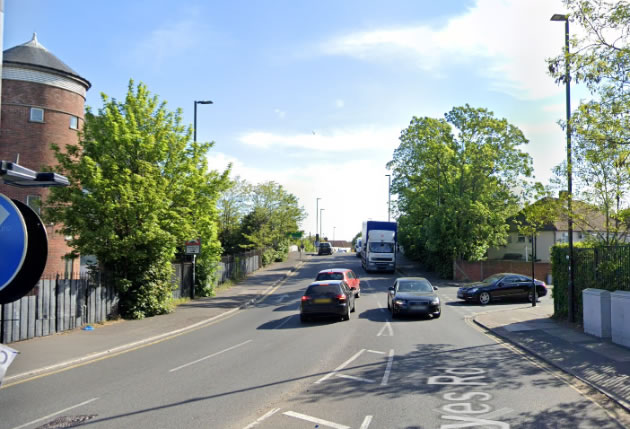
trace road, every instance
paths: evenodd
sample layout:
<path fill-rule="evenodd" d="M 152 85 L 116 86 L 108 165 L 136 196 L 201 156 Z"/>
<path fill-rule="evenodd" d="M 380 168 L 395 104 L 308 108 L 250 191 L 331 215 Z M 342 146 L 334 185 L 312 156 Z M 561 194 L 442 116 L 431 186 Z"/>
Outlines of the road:
<path fill-rule="evenodd" d="M 314 257 L 262 302 L 232 314 L 219 322 L 155 344 L 0 390 L 0 428 L 44 428 L 69 427 L 68 422 L 82 422 L 82 428 L 226 428 L 230 429 L 349 428 L 457 428 L 470 427 L 517 428 L 622 428 L 605 410 L 535 362 L 496 341 L 476 328 L 469 318 L 478 311 L 508 310 L 523 303 L 484 307 L 456 302 L 454 287 L 440 287 L 443 316 L 438 319 L 404 318 L 392 320 L 387 310 L 386 291 L 396 276 L 391 274 L 365 274 L 353 253 Z M 350 267 L 361 276 L 362 295 L 349 322 L 325 321 L 302 324 L 298 316 L 299 300 L 303 291 L 319 270 L 328 267 Z"/>

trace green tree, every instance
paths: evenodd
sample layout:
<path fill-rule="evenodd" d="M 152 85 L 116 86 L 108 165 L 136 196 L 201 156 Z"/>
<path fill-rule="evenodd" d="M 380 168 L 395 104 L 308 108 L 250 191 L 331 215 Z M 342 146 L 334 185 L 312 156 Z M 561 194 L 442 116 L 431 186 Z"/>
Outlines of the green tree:
<path fill-rule="evenodd" d="M 230 182 L 230 188 L 223 192 L 219 199 L 220 222 L 219 223 L 219 239 L 226 254 L 232 254 L 242 251 L 240 244 L 244 244 L 241 228 L 241 223 L 251 204 L 250 199 L 253 187 L 240 177 L 237 177 Z"/>
<path fill-rule="evenodd" d="M 96 115 L 88 108 L 79 144 L 67 146 L 65 153 L 53 145 L 62 173 L 68 177 L 71 186 L 52 189 L 45 215 L 50 221 L 63 223 L 63 234 L 73 237 L 69 243 L 77 252 L 96 256 L 102 269 L 118 290 L 122 317 L 140 318 L 170 311 L 172 262 L 178 248 L 187 240 L 197 237 L 202 239 L 202 254 L 199 259 L 199 276 L 202 282 L 209 282 L 214 264 L 220 255 L 220 245 L 217 239 L 217 200 L 220 192 L 226 189 L 229 170 L 222 173 L 208 170 L 206 156 L 213 144 L 191 142 L 191 129 L 182 126 L 180 109 L 173 113 L 166 109 L 166 103 L 151 95 L 145 85 L 130 82 L 124 103 L 102 95 L 103 105 Z"/>
<path fill-rule="evenodd" d="M 288 234 L 299 230 L 298 225 L 305 217 L 304 209 L 299 207 L 297 198 L 275 182 L 271 181 L 256 185 L 252 189 L 251 200 L 252 210 L 243 219 L 241 227 L 242 234 L 246 241 L 241 247 L 246 248 L 255 248 L 268 250 L 263 259 L 265 264 L 275 260 L 282 260 L 286 258 L 289 244 Z"/>
<path fill-rule="evenodd" d="M 571 41 L 571 54 L 564 53 L 548 60 L 550 73 L 558 83 L 564 84 L 567 80 L 566 71 L 567 61 L 574 81 L 586 84 L 595 99 L 582 102 L 572 116 L 570 123 L 574 154 L 572 166 L 575 183 L 574 196 L 589 205 L 598 207 L 605 220 L 605 232 L 599 235 L 598 241 L 605 244 L 613 244 L 624 241 L 627 233 L 626 218 L 628 211 L 627 198 L 629 190 L 630 118 L 627 113 L 630 109 L 630 11 L 630 4 L 624 1 L 582 0 L 566 0 L 570 20 L 581 27 L 581 31 L 576 31 Z M 592 219 L 587 217 L 581 220 L 585 229 L 600 230 L 591 225 Z M 556 168 L 556 174 L 565 177 L 566 163 Z"/>
<path fill-rule="evenodd" d="M 531 158 L 518 148 L 528 142 L 519 129 L 503 119 L 498 119 L 487 109 L 466 106 L 454 108 L 441 119 L 414 117 L 409 127 L 402 131 L 399 145 L 387 167 L 393 171 L 392 191 L 398 195 L 399 226 L 401 243 L 409 254 L 416 257 L 422 256 L 432 265 L 442 265 L 443 273 L 447 273 L 454 258 L 477 260 L 484 257 L 488 248 L 505 243 L 508 227 L 505 220 L 518 211 L 519 195 L 514 191 L 523 188 L 523 179 L 532 176 Z"/>

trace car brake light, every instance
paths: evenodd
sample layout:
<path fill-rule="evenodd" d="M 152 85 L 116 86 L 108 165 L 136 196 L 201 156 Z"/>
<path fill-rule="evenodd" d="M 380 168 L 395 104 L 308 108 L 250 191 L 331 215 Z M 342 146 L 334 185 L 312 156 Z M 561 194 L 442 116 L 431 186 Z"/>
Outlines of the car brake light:
<path fill-rule="evenodd" d="M 338 294 L 336 298 L 341 301 L 345 301 L 346 299 L 346 295 L 344 294 Z"/>
<path fill-rule="evenodd" d="M 309 296 L 302 296 L 301 300 L 302 302 L 310 300 L 312 298 Z"/>

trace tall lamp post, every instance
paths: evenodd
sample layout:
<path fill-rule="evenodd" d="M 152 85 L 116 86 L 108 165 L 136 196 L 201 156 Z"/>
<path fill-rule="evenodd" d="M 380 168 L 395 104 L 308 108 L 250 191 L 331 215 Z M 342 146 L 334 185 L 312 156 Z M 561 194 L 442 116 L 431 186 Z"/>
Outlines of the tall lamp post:
<path fill-rule="evenodd" d="M 336 226 L 333 226 L 333 243 L 335 240 L 335 236 Z"/>
<path fill-rule="evenodd" d="M 209 100 L 205 100 L 201 101 L 194 101 L 194 133 L 193 138 L 194 136 L 194 142 L 198 141 L 197 140 L 197 104 L 213 104 L 213 102 Z"/>
<path fill-rule="evenodd" d="M 388 177 L 388 222 L 390 222 L 391 206 L 391 175 L 389 174 L 384 175 Z"/>
<path fill-rule="evenodd" d="M 555 14 L 551 17 L 551 21 L 558 22 L 565 22 L 565 75 L 566 97 L 566 129 L 567 151 L 567 181 L 568 237 L 569 251 L 568 268 L 569 272 L 568 287 L 568 318 L 569 322 L 574 322 L 574 307 L 575 303 L 574 294 L 573 245 L 573 227 L 572 204 L 572 154 L 571 150 L 570 101 L 570 86 L 569 43 L 569 15 L 565 14 Z"/>
<path fill-rule="evenodd" d="M 207 100 L 200 101 L 194 100 L 194 114 L 193 137 L 193 141 L 196 142 L 197 140 L 197 104 L 213 104 L 213 101 Z M 196 278 L 196 254 L 193 254 L 192 278 L 191 299 L 194 299 L 194 293 Z"/>
<path fill-rule="evenodd" d="M 317 197 L 316 200 L 316 226 L 315 231 L 318 236 L 319 236 L 320 231 L 319 224 L 319 212 L 318 203 L 320 199 L 322 199 L 321 197 Z"/>
<path fill-rule="evenodd" d="M 326 210 L 324 208 L 320 208 L 322 209 L 319 209 L 319 213 L 320 213 L 319 217 L 319 221 L 320 223 L 319 227 L 320 241 L 323 237 L 322 236 L 322 228 L 323 220 L 322 211 Z"/>

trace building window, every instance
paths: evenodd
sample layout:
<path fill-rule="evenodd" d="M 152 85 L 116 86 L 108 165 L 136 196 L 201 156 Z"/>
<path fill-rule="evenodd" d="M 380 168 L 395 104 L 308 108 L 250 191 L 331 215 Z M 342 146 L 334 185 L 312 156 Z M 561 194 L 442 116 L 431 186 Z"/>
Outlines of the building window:
<path fill-rule="evenodd" d="M 41 216 L 41 197 L 38 195 L 28 195 L 26 199 L 27 206 L 28 206 L 40 216 Z"/>
<path fill-rule="evenodd" d="M 524 243 L 525 241 L 525 236 L 521 235 L 519 235 L 518 238 L 518 242 L 520 243 Z"/>
<path fill-rule="evenodd" d="M 65 258 L 65 279 L 72 279 L 73 277 L 74 258 L 67 257 L 69 258 Z"/>
<path fill-rule="evenodd" d="M 74 116 L 70 116 L 70 128 L 76 130 L 78 130 L 78 117 Z"/>
<path fill-rule="evenodd" d="M 30 121 L 33 122 L 44 122 L 44 109 L 31 107 L 30 112 Z"/>

